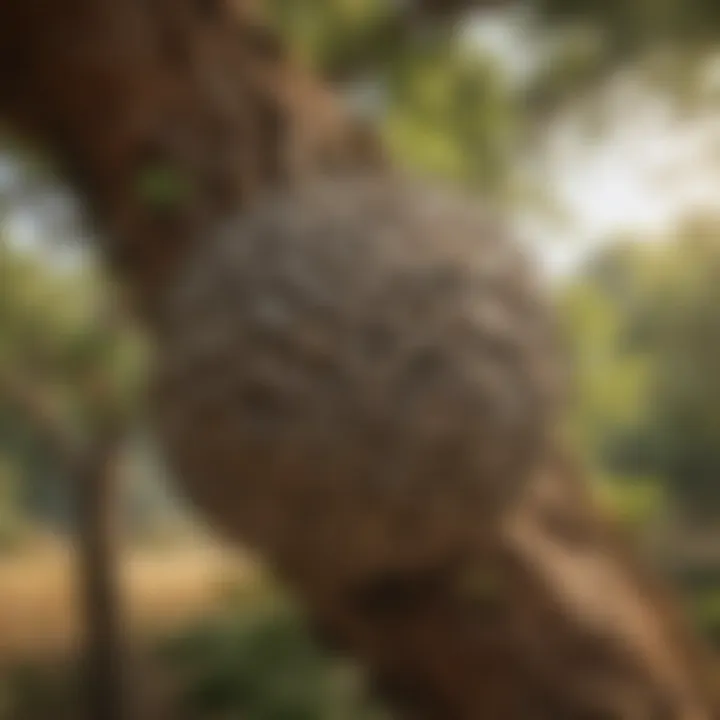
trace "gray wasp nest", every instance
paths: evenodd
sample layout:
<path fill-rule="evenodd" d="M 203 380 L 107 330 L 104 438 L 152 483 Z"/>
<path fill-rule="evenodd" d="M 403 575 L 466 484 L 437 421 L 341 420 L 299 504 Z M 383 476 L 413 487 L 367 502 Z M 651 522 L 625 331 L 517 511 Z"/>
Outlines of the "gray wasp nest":
<path fill-rule="evenodd" d="M 330 577 L 337 583 L 394 568 L 410 568 L 461 550 L 470 533 L 481 531 L 514 496 L 545 446 L 557 403 L 557 366 L 550 318 L 522 253 L 488 215 L 472 203 L 426 187 L 394 179 L 329 180 L 269 197 L 196 249 L 165 299 L 161 324 L 159 366 L 155 397 L 156 420 L 170 463 L 190 497 L 222 531 L 258 550 L 295 577 Z"/>

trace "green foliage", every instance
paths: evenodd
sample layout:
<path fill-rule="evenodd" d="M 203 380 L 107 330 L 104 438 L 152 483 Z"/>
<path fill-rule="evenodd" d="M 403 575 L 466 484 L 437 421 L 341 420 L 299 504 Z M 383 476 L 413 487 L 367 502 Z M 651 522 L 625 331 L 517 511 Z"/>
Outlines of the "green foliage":
<path fill-rule="evenodd" d="M 676 495 L 694 514 L 715 516 L 720 509 L 720 416 L 720 377 L 717 370 L 720 359 L 720 287 L 717 281 L 720 271 L 720 224 L 711 221 L 686 225 L 676 243 L 667 250 L 667 256 L 654 298 L 650 341 L 658 359 L 653 386 L 653 419 L 651 429 L 656 439 L 652 458 L 657 466 L 663 467 Z"/>
<path fill-rule="evenodd" d="M 534 80 L 529 92 L 534 111 L 540 110 L 539 117 L 544 118 L 561 108 L 589 101 L 601 93 L 605 81 L 617 76 L 618 71 L 631 71 L 658 94 L 673 98 L 685 112 L 705 107 L 711 100 L 703 81 L 708 62 L 717 57 L 717 43 L 720 38 L 720 5 L 713 0 L 581 0 L 538 0 L 534 5 L 534 15 L 539 35 L 554 38 L 555 56 Z"/>
<path fill-rule="evenodd" d="M 699 629 L 710 642 L 720 649 L 720 578 L 718 578 L 716 586 L 712 589 L 708 589 L 696 592 L 693 600 L 691 604 L 691 609 L 692 615 Z"/>
<path fill-rule="evenodd" d="M 642 533 L 652 522 L 661 518 L 666 508 L 666 499 L 662 484 L 655 478 L 614 477 L 605 479 L 598 483 L 597 492 L 600 503 L 625 527 L 631 531 Z"/>
<path fill-rule="evenodd" d="M 494 61 L 475 44 L 458 41 L 446 26 L 427 28 L 421 33 L 412 33 L 400 7 L 382 0 L 276 0 L 269 4 L 274 18 L 292 47 L 312 67 L 352 88 L 357 81 L 371 81 L 383 102 L 377 113 L 390 151 L 399 162 L 417 173 L 427 174 L 486 191 L 504 191 L 508 181 L 509 161 L 519 115 L 517 103 Z"/>
<path fill-rule="evenodd" d="M 379 0 L 269 0 L 267 5 L 285 39 L 304 62 L 314 69 L 332 77 L 345 77 L 367 72 L 374 67 L 381 66 L 397 52 L 397 27 L 394 23 L 395 14 L 390 3 Z"/>
<path fill-rule="evenodd" d="M 20 489 L 18 485 L 18 475 L 17 471 L 8 458 L 0 454 L 0 557 L 4 552 L 13 551 L 18 547 L 28 530 L 28 523 L 20 511 L 19 506 Z"/>
<path fill-rule="evenodd" d="M 648 392 L 648 356 L 642 350 L 628 352 L 623 349 L 624 317 L 613 304 L 615 296 L 610 296 L 583 277 L 565 290 L 560 308 L 569 341 L 576 381 L 576 389 L 581 401 L 572 423 L 574 437 L 581 447 L 593 457 L 603 456 L 606 460 L 610 459 L 618 442 L 629 435 L 642 419 L 646 409 Z"/>
<path fill-rule="evenodd" d="M 388 84 L 392 91 L 384 125 L 389 148 L 413 170 L 479 189 L 499 188 L 506 181 L 514 135 L 514 109 L 508 89 L 504 85 L 493 62 L 461 46 L 437 44 L 397 64 L 388 77 Z"/>
<path fill-rule="evenodd" d="M 267 604 L 247 605 L 223 616 L 209 620 L 168 644 L 163 653 L 166 661 L 183 679 L 183 708 L 195 720 L 225 719 L 280 720 L 380 720 L 385 717 L 364 693 L 360 675 L 354 667 L 322 653 L 314 643 L 299 613 L 283 603 L 265 598 Z"/>
<path fill-rule="evenodd" d="M 105 305 L 101 299 L 108 290 L 86 265 L 73 264 L 69 267 L 47 261 L 37 249 L 11 243 L 0 238 L 0 373 L 14 384 L 22 384 L 62 428 L 63 432 L 83 443 L 93 432 L 107 412 L 119 417 L 129 417 L 138 405 L 144 357 L 142 345 L 124 325 L 106 321 L 99 309 Z M 17 531 L 16 523 L 24 511 L 55 524 L 66 522 L 68 512 L 67 491 L 62 491 L 62 465 L 35 418 L 28 415 L 16 402 L 10 389 L 0 385 L 0 462 L 11 470 L 12 480 L 0 480 L 0 534 L 10 539 Z"/>
<path fill-rule="evenodd" d="M 0 720 L 38 720 L 51 717 L 66 718 L 75 717 L 71 709 L 77 707 L 79 698 L 78 687 L 78 675 L 76 667 L 50 666 L 46 664 L 36 664 L 27 662 L 22 664 L 5 668 L 0 683 Z"/>
<path fill-rule="evenodd" d="M 142 363 L 142 348 L 125 327 L 104 320 L 101 310 L 108 292 L 99 277 L 86 266 L 74 265 L 68 269 L 47 261 L 40 252 L 0 241 L 0 360 L 6 368 L 15 368 L 47 385 L 47 391 L 79 421 L 91 410 L 99 382 L 117 389 L 119 402 L 130 401 L 134 396 Z"/>
<path fill-rule="evenodd" d="M 396 158 L 416 170 L 433 173 L 474 187 L 507 192 L 509 168 L 517 163 L 517 141 L 529 130 L 545 128 L 561 110 L 584 104 L 597 122 L 599 114 L 592 101 L 602 96 L 604 84 L 619 69 L 635 71 L 660 94 L 671 94 L 687 108 L 704 96 L 701 83 L 707 61 L 715 54 L 720 33 L 720 10 L 713 0 L 672 0 L 629 2 L 622 0 L 543 0 L 527 5 L 511 3 L 497 11 L 506 32 L 521 26 L 522 32 L 516 39 L 516 55 L 525 57 L 526 72 L 520 82 L 508 82 L 507 71 L 474 40 L 473 26 L 483 18 L 465 18 L 464 33 L 456 32 L 461 23 L 436 22 L 420 26 L 407 16 L 409 3 L 374 0 L 269 0 L 267 6 L 286 40 L 309 65 L 330 78 L 351 86 L 354 82 L 371 80 L 385 100 L 380 115 Z"/>
<path fill-rule="evenodd" d="M 720 507 L 720 376 L 717 371 L 720 361 L 720 223 L 706 219 L 688 223 L 663 242 L 634 245 L 622 242 L 603 251 L 564 293 L 562 305 L 573 346 L 580 399 L 574 425 L 579 438 L 591 458 L 612 475 L 649 475 L 660 479 L 679 508 L 695 518 L 719 517 Z"/>
<path fill-rule="evenodd" d="M 159 209 L 173 209 L 188 201 L 192 193 L 192 184 L 189 178 L 179 170 L 165 165 L 152 165 L 143 169 L 137 180 L 136 192 L 143 203 L 151 207 Z"/>
<path fill-rule="evenodd" d="M 566 23 L 582 23 L 593 26 L 604 34 L 608 50 L 622 57 L 662 44 L 676 44 L 686 46 L 706 45 L 715 42 L 720 36 L 720 6 L 713 0 L 639 0 L 633 3 L 622 0 L 539 0 L 538 5 L 540 15 L 546 23 L 554 25 Z"/>

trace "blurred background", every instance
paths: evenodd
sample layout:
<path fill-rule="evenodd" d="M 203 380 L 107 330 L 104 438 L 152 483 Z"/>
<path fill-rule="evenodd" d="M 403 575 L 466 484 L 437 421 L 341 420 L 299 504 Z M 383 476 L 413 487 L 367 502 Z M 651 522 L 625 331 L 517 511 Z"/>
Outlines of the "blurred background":
<path fill-rule="evenodd" d="M 378 125 L 396 162 L 409 171 L 451 183 L 503 205 L 541 267 L 558 309 L 575 375 L 569 431 L 587 465 L 600 499 L 620 520 L 646 557 L 679 588 L 693 623 L 720 650 L 720 124 L 720 4 L 709 0 L 555 0 L 502 3 L 448 15 L 455 3 L 427 3 L 423 12 L 386 0 L 267 0 L 271 17 L 299 57 L 336 85 L 356 111 Z M 98 271 L 75 200 L 37 149 L 0 134 L 0 596 L 0 720 L 80 717 L 76 662 L 85 624 L 82 577 L 93 557 L 82 554 L 82 542 L 104 542 L 120 568 L 119 598 L 123 642 L 136 679 L 133 717 L 276 720 L 380 718 L 383 712 L 366 699 L 357 670 L 318 651 L 282 589 L 238 549 L 225 547 L 175 494 L 145 428 L 142 399 L 145 348 L 135 330 L 113 311 L 113 290 Z M 81 463 L 110 426 L 114 463 Z M 104 510 L 113 520 L 109 538 L 90 516 Z M 101 483 L 101 492 L 87 494 L 87 477 Z"/>

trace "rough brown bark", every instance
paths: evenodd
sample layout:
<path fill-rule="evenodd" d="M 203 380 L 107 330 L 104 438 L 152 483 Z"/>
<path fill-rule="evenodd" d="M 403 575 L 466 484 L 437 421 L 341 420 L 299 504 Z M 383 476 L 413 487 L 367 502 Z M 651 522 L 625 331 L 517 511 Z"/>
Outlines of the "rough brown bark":
<path fill-rule="evenodd" d="M 56 7 L 39 0 L 5 1 L 0 9 L 0 113 L 17 126 L 43 140 L 88 200 L 89 209 L 101 225 L 109 263 L 128 280 L 146 304 L 166 280 L 184 246 L 220 217 L 231 214 L 267 187 L 313 171 L 339 170 L 371 157 L 369 134 L 344 120 L 330 93 L 284 61 L 275 38 L 257 22 L 250 2 L 141 0 L 119 3 L 108 0 L 69 0 Z M 157 198 L 147 186 L 157 182 L 172 186 L 169 197 Z"/>
<path fill-rule="evenodd" d="M 369 665 L 381 690 L 407 718 L 459 719 L 588 718 L 703 720 L 714 717 L 703 656 L 665 592 L 643 574 L 593 508 L 579 474 L 567 466 L 550 440 L 537 450 L 511 503 L 496 507 L 474 494 L 450 520 L 457 552 L 378 570 L 337 575 L 331 562 L 325 576 L 303 558 L 295 565 L 285 526 L 274 539 L 260 517 L 241 523 L 229 499 L 206 488 L 204 505 L 239 536 L 255 538 L 268 556 L 300 589 L 319 625 Z M 209 267 L 219 268 L 216 227 L 282 185 L 294 187 L 319 174 L 376 171 L 384 164 L 374 140 L 343 115 L 329 92 L 294 68 L 243 3 L 155 0 L 67 0 L 61 4 L 34 0 L 4 0 L 0 7 L 0 114 L 53 149 L 97 217 L 107 262 L 133 289 L 146 319 L 158 326 L 158 305 L 172 288 L 190 251 L 199 259 L 207 242 Z M 210 470 L 214 438 L 211 433 L 197 466 Z M 177 407 L 190 398 L 198 375 L 177 392 Z M 260 413 L 268 410 L 266 394 L 248 398 Z M 268 478 L 253 478 L 259 489 Z M 191 485 L 190 473 L 177 478 Z"/>

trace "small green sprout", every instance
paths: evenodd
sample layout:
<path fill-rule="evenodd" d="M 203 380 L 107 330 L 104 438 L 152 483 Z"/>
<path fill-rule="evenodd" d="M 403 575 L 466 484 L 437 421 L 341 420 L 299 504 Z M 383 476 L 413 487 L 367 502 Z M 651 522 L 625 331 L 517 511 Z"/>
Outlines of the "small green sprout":
<path fill-rule="evenodd" d="M 193 190 L 192 183 L 187 175 L 181 171 L 169 165 L 159 164 L 154 164 L 141 170 L 137 179 L 136 191 L 141 200 L 147 205 L 159 209 L 172 209 L 177 207 L 188 200 Z"/>

